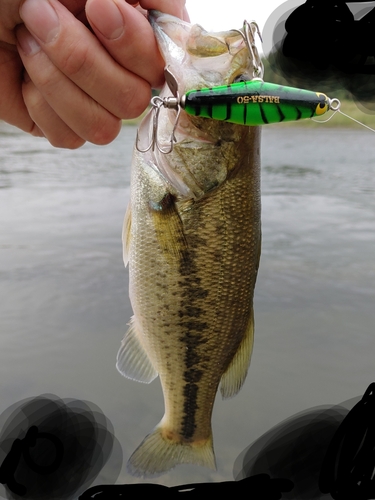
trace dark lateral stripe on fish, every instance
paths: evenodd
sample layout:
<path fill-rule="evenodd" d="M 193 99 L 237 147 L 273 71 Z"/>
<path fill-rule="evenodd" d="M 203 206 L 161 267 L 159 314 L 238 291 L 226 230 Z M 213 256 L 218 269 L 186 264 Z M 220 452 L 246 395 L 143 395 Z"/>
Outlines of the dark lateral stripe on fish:
<path fill-rule="evenodd" d="M 199 385 L 197 384 L 201 379 L 204 372 L 196 366 L 201 362 L 197 349 L 200 344 L 206 341 L 199 335 L 193 335 L 189 329 L 184 339 L 184 343 L 186 347 L 185 360 L 184 358 L 186 369 L 183 376 L 185 383 L 183 394 L 184 399 L 183 408 L 183 416 L 181 422 L 181 434 L 185 440 L 191 439 L 194 435 L 196 427 L 196 412 L 198 408 L 197 401 L 199 389 Z M 195 322 L 200 324 L 201 326 L 207 328 L 208 325 L 201 322 Z"/>
<path fill-rule="evenodd" d="M 185 385 L 184 390 L 184 416 L 182 420 L 182 428 L 181 433 L 184 438 L 189 439 L 193 437 L 196 428 L 195 419 L 195 413 L 198 408 L 197 401 L 198 389 L 198 385 L 194 383 L 190 383 Z"/>
<path fill-rule="evenodd" d="M 181 257 L 179 271 L 182 278 L 179 284 L 183 290 L 182 296 L 183 298 L 178 314 L 181 319 L 180 325 L 182 329 L 182 334 L 178 340 L 187 347 L 184 357 L 184 363 L 185 367 L 184 376 L 184 380 L 185 384 L 183 392 L 184 401 L 183 408 L 183 416 L 181 422 L 181 434 L 185 440 L 191 439 L 194 435 L 196 427 L 196 410 L 198 409 L 197 400 L 199 388 L 197 384 L 201 379 L 203 372 L 198 366 L 202 361 L 199 355 L 198 347 L 207 341 L 202 334 L 209 328 L 208 323 L 199 319 L 204 312 L 200 306 L 202 300 L 208 295 L 208 291 L 203 289 L 200 285 L 201 280 L 197 275 L 197 268 L 194 257 L 194 251 L 186 249 Z"/>
<path fill-rule="evenodd" d="M 196 419 L 196 411 L 198 408 L 197 402 L 199 387 L 197 384 L 201 379 L 204 372 L 200 369 L 191 367 L 184 372 L 184 381 L 187 382 L 184 388 L 183 394 L 184 396 L 184 404 L 183 408 L 184 414 L 181 424 L 181 435 L 186 439 L 191 439 L 194 435 L 196 427 L 195 421 Z M 194 363 L 197 363 L 197 356 L 190 356 L 195 358 Z M 191 365 L 192 361 L 191 359 L 189 364 Z"/>
<path fill-rule="evenodd" d="M 201 379 L 203 375 L 203 371 L 197 367 L 201 361 L 197 348 L 201 344 L 206 341 L 201 335 L 192 333 L 192 330 L 200 329 L 204 330 L 208 327 L 207 323 L 196 321 L 189 321 L 183 324 L 189 328 L 184 337 L 180 339 L 186 347 L 185 360 L 184 358 L 186 369 L 184 372 L 184 380 L 186 384 L 183 391 L 184 400 L 183 409 L 183 417 L 181 423 L 181 435 L 186 439 L 193 438 L 196 427 L 196 410 L 198 409 L 197 400 L 199 388 L 197 384 Z"/>

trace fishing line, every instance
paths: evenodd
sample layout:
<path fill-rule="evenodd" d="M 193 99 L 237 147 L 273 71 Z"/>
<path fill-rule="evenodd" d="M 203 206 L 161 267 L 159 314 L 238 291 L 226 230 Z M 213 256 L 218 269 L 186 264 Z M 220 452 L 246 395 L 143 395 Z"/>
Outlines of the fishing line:
<path fill-rule="evenodd" d="M 337 101 L 337 104 L 335 108 L 331 106 L 331 110 L 333 111 L 332 115 L 328 118 L 324 120 L 319 120 L 312 118 L 310 119 L 313 121 L 321 124 L 326 123 L 332 119 L 335 115 L 337 113 L 339 113 L 344 116 L 357 123 L 371 131 L 375 133 L 375 130 L 361 122 L 347 114 L 341 111 L 340 106 L 341 106 L 341 102 L 337 99 L 333 99 L 332 102 L 333 104 L 333 101 Z"/>
<path fill-rule="evenodd" d="M 340 110 L 338 110 L 338 112 L 355 122 L 359 124 L 373 132 L 375 132 L 375 130 L 361 122 L 350 116 L 344 113 Z"/>
<path fill-rule="evenodd" d="M 332 119 L 339 110 L 336 110 L 332 113 L 333 114 L 326 119 L 324 120 L 319 120 L 312 118 L 310 119 L 313 121 L 317 123 L 321 123 L 322 124 L 326 123 Z"/>

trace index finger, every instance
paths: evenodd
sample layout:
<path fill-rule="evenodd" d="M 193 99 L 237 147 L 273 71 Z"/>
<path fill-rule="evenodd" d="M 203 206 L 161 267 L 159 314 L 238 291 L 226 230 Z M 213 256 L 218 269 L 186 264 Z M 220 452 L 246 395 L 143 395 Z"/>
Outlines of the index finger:
<path fill-rule="evenodd" d="M 163 70 L 164 64 L 161 56 L 151 27 L 145 16 L 131 5 L 120 0 L 88 0 L 86 7 L 86 16 L 97 37 L 101 43 L 120 66 L 145 80 L 153 87 L 159 87 L 163 82 Z"/>
<path fill-rule="evenodd" d="M 57 0 L 26 0 L 21 7 L 21 15 L 28 29 L 37 40 L 44 54 L 48 56 L 50 64 L 45 63 L 40 67 L 32 69 L 32 58 L 28 57 L 28 71 L 32 78 L 43 94 L 56 101 L 65 95 L 57 94 L 56 90 L 62 82 L 61 73 L 67 77 L 67 85 L 71 80 L 76 86 L 75 94 L 80 89 L 116 117 L 123 118 L 131 118 L 139 115 L 146 107 L 150 97 L 150 86 L 145 80 L 127 70 L 114 60 L 91 32 L 79 21 Z M 82 94 L 82 100 L 87 98 Z M 127 6 L 133 11 L 133 7 Z M 68 87 L 73 90 L 72 85 Z"/>
<path fill-rule="evenodd" d="M 88 0 L 86 7 L 86 15 L 97 37 L 116 61 L 123 67 L 147 81 L 154 88 L 160 87 L 164 81 L 163 69 L 165 64 L 160 54 L 152 28 L 145 17 L 139 10 L 120 0 Z M 139 4 L 141 8 L 162 10 L 167 13 L 182 18 L 188 18 L 184 0 L 141 0 Z"/>

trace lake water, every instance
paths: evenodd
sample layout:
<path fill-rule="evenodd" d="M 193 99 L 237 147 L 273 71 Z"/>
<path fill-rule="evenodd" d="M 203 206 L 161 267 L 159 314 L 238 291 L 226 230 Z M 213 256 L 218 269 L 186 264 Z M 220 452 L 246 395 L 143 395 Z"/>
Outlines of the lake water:
<path fill-rule="evenodd" d="M 233 480 L 233 463 L 244 448 L 287 417 L 312 407 L 337 404 L 361 395 L 374 379 L 375 334 L 375 136 L 365 130 L 305 129 L 276 126 L 262 129 L 262 203 L 263 243 L 260 270 L 255 293 L 255 346 L 247 381 L 237 397 L 226 402 L 217 397 L 213 417 L 213 430 L 218 472 L 185 465 L 153 481 L 169 486 L 193 482 Z M 55 150 L 45 140 L 31 137 L 1 122 L 0 136 L 0 414 L 17 401 L 42 394 L 54 394 L 62 398 L 74 398 L 95 402 L 112 423 L 123 452 L 123 466 L 117 483 L 136 483 L 142 481 L 126 473 L 126 461 L 143 438 L 159 421 L 163 413 L 163 399 L 158 379 L 148 386 L 122 378 L 115 369 L 115 358 L 131 312 L 127 289 L 128 275 L 123 266 L 121 239 L 122 222 L 129 196 L 130 166 L 135 127 L 125 126 L 116 140 L 105 148 L 88 144 L 76 151 Z M 102 471 L 95 484 L 108 481 L 111 476 Z"/>

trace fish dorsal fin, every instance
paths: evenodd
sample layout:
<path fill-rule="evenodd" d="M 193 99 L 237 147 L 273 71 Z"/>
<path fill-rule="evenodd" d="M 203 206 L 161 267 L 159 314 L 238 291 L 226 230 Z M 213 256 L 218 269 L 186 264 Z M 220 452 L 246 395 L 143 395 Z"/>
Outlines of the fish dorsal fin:
<path fill-rule="evenodd" d="M 118 353 L 116 367 L 119 372 L 124 376 L 130 379 L 144 383 L 151 383 L 158 375 L 149 358 L 141 342 L 139 332 L 139 328 L 133 315 L 129 328 L 125 335 Z"/>
<path fill-rule="evenodd" d="M 221 379 L 220 391 L 223 399 L 228 399 L 236 395 L 241 388 L 246 378 L 253 348 L 254 332 L 254 319 L 253 310 L 252 308 L 250 317 L 244 337 L 231 362 L 227 369 L 222 376 Z"/>
<path fill-rule="evenodd" d="M 131 208 L 130 203 L 129 203 L 125 214 L 122 233 L 123 251 L 123 258 L 125 267 L 127 266 L 129 259 L 130 238 L 131 228 Z"/>

